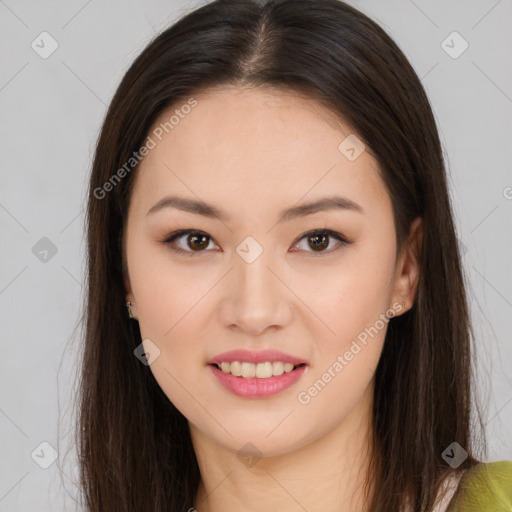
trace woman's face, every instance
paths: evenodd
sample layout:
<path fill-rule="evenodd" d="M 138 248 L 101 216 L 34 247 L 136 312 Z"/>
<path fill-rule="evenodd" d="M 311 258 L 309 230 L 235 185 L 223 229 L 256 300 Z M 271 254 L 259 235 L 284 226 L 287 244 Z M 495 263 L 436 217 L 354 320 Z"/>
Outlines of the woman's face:
<path fill-rule="evenodd" d="M 383 346 L 388 321 L 403 312 L 413 299 L 414 266 L 396 255 L 392 205 L 374 159 L 344 124 L 318 103 L 287 93 L 225 87 L 208 90 L 162 114 L 149 132 L 146 155 L 137 170 L 126 230 L 127 298 L 138 321 L 152 373 L 167 396 L 186 417 L 193 431 L 235 452 L 245 446 L 255 446 L 260 453 L 271 456 L 289 452 L 321 438 L 351 416 L 366 422 L 373 392 L 373 378 Z M 167 242 L 179 230 L 190 230 Z"/>

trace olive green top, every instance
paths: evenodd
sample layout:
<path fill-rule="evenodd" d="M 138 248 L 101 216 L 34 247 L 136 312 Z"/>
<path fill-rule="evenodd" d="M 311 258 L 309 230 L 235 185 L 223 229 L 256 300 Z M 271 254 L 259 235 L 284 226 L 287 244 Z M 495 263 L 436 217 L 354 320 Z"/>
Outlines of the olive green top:
<path fill-rule="evenodd" d="M 499 462 L 481 463 L 467 471 L 461 478 L 457 489 L 445 512 L 512 512 L 512 461 L 497 461 Z"/>

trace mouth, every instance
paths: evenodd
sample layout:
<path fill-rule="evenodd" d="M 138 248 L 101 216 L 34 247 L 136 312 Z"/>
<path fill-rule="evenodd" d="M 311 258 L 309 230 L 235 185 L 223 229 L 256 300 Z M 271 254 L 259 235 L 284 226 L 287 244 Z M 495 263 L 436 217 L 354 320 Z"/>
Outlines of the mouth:
<path fill-rule="evenodd" d="M 235 377 L 238 377 L 246 379 L 268 379 L 297 371 L 297 369 L 306 366 L 306 363 L 302 363 L 294 364 L 289 362 L 277 361 L 268 361 L 259 363 L 255 363 L 243 361 L 223 361 L 219 363 L 211 363 L 210 366 L 213 366 L 225 374 L 229 374 Z"/>
<path fill-rule="evenodd" d="M 217 363 L 209 363 L 210 370 L 216 381 L 226 390 L 232 394 L 245 399 L 267 399 L 278 395 L 296 384 L 307 370 L 308 363 L 293 364 L 289 362 L 277 361 L 268 361 L 257 363 L 253 363 L 245 361 L 222 361 Z"/>
<path fill-rule="evenodd" d="M 233 394 L 243 398 L 261 399 L 273 397 L 290 388 L 304 375 L 309 365 L 308 361 L 300 357 L 272 349 L 265 349 L 257 351 L 239 349 L 219 354 L 206 362 L 214 378 L 225 389 Z"/>

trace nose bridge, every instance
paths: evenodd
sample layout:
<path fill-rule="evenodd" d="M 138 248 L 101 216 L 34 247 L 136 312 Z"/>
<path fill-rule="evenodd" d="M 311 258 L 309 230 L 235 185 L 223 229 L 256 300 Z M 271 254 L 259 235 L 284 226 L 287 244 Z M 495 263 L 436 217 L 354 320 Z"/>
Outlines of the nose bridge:
<path fill-rule="evenodd" d="M 286 304 L 286 288 L 274 273 L 280 274 L 273 268 L 277 267 L 273 251 L 264 249 L 260 244 L 256 245 L 255 240 L 247 240 L 237 247 L 232 274 L 232 284 L 229 288 L 229 297 L 224 298 L 229 306 L 224 312 L 228 312 L 223 320 L 226 325 L 236 325 L 247 332 L 258 333 L 270 326 L 283 325 L 289 318 L 289 309 Z"/>
<path fill-rule="evenodd" d="M 276 288 L 276 276 L 268 269 L 273 267 L 271 252 L 270 250 L 264 250 L 260 244 L 260 250 L 251 241 L 240 244 L 237 250 L 238 255 L 235 266 L 236 294 L 240 300 L 245 300 L 250 299 L 255 301 L 264 300 L 268 303 L 272 302 L 272 297 L 276 297 L 279 292 Z"/>

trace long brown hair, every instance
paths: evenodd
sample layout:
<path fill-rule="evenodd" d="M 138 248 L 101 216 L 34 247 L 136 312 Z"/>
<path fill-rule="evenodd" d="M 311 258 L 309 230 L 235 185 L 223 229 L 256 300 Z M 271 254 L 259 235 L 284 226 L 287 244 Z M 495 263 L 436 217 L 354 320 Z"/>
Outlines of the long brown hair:
<path fill-rule="evenodd" d="M 367 483 L 369 511 L 399 511 L 408 503 L 412 511 L 431 510 L 439 485 L 451 469 L 441 454 L 454 441 L 469 454 L 458 469 L 468 469 L 479 462 L 472 424 L 474 363 L 471 357 L 473 334 L 440 141 L 430 104 L 417 74 L 396 44 L 377 24 L 356 9 L 338 0 L 280 0 L 264 2 L 253 0 L 217 0 L 187 14 L 153 40 L 128 69 L 111 102 L 98 139 L 89 185 L 87 216 L 88 269 L 84 343 L 79 392 L 79 417 L 77 423 L 79 465 L 84 504 L 88 511 L 184 512 L 193 506 L 200 476 L 186 418 L 177 410 L 158 385 L 149 368 L 134 357 L 134 349 L 142 342 L 137 321 L 128 319 L 125 305 L 123 235 L 136 165 L 126 165 L 143 144 L 155 119 L 165 108 L 183 103 L 208 86 L 228 85 L 292 89 L 320 101 L 352 127 L 376 159 L 393 204 L 398 251 L 404 246 L 412 220 L 419 216 L 423 219 L 420 278 L 415 305 L 406 313 L 390 320 L 381 359 L 376 370 L 372 434 L 374 446 Z M 477 422 L 484 436 L 480 414 Z"/>

